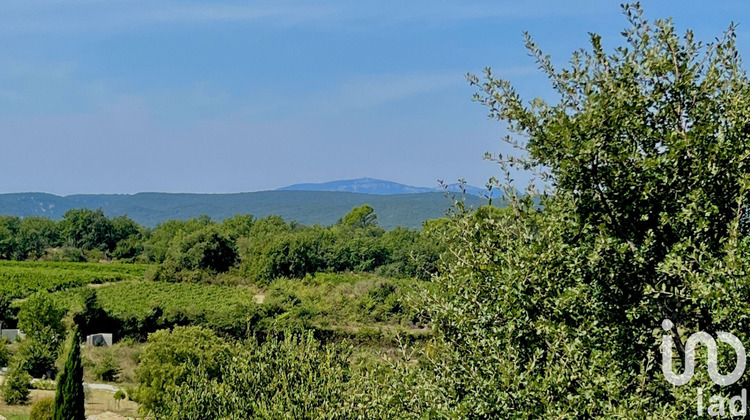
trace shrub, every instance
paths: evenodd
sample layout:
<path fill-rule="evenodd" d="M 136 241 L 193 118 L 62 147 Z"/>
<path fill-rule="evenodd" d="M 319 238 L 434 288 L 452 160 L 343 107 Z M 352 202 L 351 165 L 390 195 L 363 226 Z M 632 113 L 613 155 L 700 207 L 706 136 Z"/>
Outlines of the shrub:
<path fill-rule="evenodd" d="M 138 397 L 137 392 L 137 388 L 133 387 L 134 386 L 125 385 L 123 388 L 127 397 L 128 400 L 133 402 L 140 403 L 140 399 Z"/>
<path fill-rule="evenodd" d="M 55 382 L 51 380 L 43 380 L 39 379 L 41 380 L 36 380 L 30 383 L 30 389 L 45 390 L 55 390 L 56 388 Z"/>
<path fill-rule="evenodd" d="M 33 338 L 27 338 L 22 340 L 18 347 L 16 356 L 21 364 L 23 369 L 28 373 L 34 377 L 39 378 L 56 374 L 57 368 L 55 363 L 57 358 L 57 347 L 40 341 Z"/>
<path fill-rule="evenodd" d="M 54 398 L 44 398 L 36 401 L 32 404 L 30 415 L 30 420 L 52 420 L 54 412 Z"/>
<path fill-rule="evenodd" d="M 29 385 L 31 378 L 29 374 L 23 370 L 21 363 L 18 361 L 14 361 L 9 368 L 4 377 L 1 389 L 2 397 L 4 402 L 9 405 L 15 405 L 26 404 L 29 399 Z"/>
<path fill-rule="evenodd" d="M 311 333 L 298 334 L 286 333 L 282 339 L 272 335 L 263 345 L 253 341 L 232 347 L 233 357 L 221 359 L 219 372 L 209 371 L 202 364 L 192 368 L 179 386 L 170 388 L 163 397 L 165 403 L 154 412 L 157 418 L 179 419 L 190 418 L 326 419 L 356 417 L 347 410 L 348 392 L 351 378 L 350 361 L 351 347 L 344 345 L 322 345 L 312 337 Z"/>
<path fill-rule="evenodd" d="M 64 312 L 51 297 L 47 293 L 39 292 L 25 301 L 20 308 L 18 315 L 18 328 L 25 332 L 27 337 L 31 338 L 50 345 L 57 345 L 63 336 L 64 332 L 64 326 L 62 322 Z"/>
<path fill-rule="evenodd" d="M 125 391 L 124 393 L 123 390 L 118 390 L 114 393 L 113 398 L 115 401 L 117 407 L 119 408 L 121 401 L 125 399 L 126 397 Z"/>
<path fill-rule="evenodd" d="M 144 410 L 159 410 L 165 404 L 164 399 L 167 393 L 175 390 L 196 369 L 200 366 L 209 379 L 218 375 L 220 361 L 228 355 L 229 346 L 215 335 L 214 331 L 200 327 L 175 327 L 173 331 L 163 330 L 150 334 L 147 344 L 141 356 L 141 361 L 136 371 L 139 386 L 136 394 L 141 403 Z"/>
<path fill-rule="evenodd" d="M 99 362 L 95 364 L 93 373 L 97 380 L 109 382 L 115 382 L 118 380 L 121 369 L 120 365 L 112 349 L 108 349 L 104 354 Z"/>

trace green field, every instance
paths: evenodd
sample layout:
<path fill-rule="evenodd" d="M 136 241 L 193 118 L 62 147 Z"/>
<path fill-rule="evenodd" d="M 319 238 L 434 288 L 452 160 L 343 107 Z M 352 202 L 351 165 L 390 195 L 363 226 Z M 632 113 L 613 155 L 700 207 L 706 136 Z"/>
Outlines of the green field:
<path fill-rule="evenodd" d="M 129 280 L 143 280 L 147 265 L 139 264 L 105 263 L 32 262 L 14 261 L 0 261 L 0 294 L 13 299 L 24 298 L 36 292 L 43 291 L 54 292 L 87 285 Z"/>
<path fill-rule="evenodd" d="M 426 285 L 421 281 L 413 279 L 394 279 L 367 273 L 320 273 L 300 279 L 279 278 L 263 290 L 256 286 L 157 281 L 145 280 L 148 265 L 111 263 L 10 262 L 0 260 L 0 293 L 13 300 L 12 306 L 19 310 L 28 296 L 39 291 L 48 291 L 60 307 L 75 313 L 83 310 L 85 297 L 95 289 L 97 303 L 107 314 L 107 329 L 119 338 L 129 337 L 142 341 L 150 332 L 179 325 L 202 325 L 218 333 L 240 337 L 253 332 L 312 329 L 328 335 L 347 336 L 381 342 L 383 331 L 422 331 L 414 325 L 415 313 L 403 307 L 401 300 L 404 295 Z"/>
<path fill-rule="evenodd" d="M 142 318 L 152 312 L 153 308 L 158 306 L 167 314 L 177 312 L 189 314 L 195 314 L 217 312 L 236 305 L 252 305 L 255 293 L 252 289 L 245 287 L 234 287 L 187 283 L 176 283 L 141 281 L 137 282 L 129 281 L 124 281 L 97 288 L 97 298 L 103 309 L 109 313 L 119 318 Z M 58 301 L 65 307 L 71 307 L 80 304 L 82 288 L 70 290 L 56 294 Z"/>

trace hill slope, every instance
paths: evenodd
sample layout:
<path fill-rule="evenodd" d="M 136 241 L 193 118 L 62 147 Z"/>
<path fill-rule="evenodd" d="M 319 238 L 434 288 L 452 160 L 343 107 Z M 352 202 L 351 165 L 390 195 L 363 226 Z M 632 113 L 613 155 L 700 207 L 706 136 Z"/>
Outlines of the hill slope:
<path fill-rule="evenodd" d="M 433 192 L 429 193 L 380 195 L 345 192 L 311 191 L 266 191 L 259 192 L 228 194 L 199 194 L 143 193 L 131 195 L 110 195 L 106 194 L 59 196 L 42 193 L 26 193 L 0 194 L 0 214 L 20 216 L 45 216 L 58 220 L 67 210 L 75 208 L 101 208 L 109 216 L 126 214 L 138 223 L 152 227 L 168 219 L 187 219 L 204 214 L 218 220 L 237 214 L 252 214 L 256 217 L 278 215 L 287 220 L 295 220 L 304 224 L 333 224 L 355 206 L 370 204 L 378 215 L 378 223 L 387 229 L 399 226 L 418 228 L 424 220 L 442 217 L 452 204 L 452 200 L 443 193 Z M 467 195 L 466 202 L 475 207 L 485 203 L 481 198 Z"/>
<path fill-rule="evenodd" d="M 435 189 L 423 187 L 415 187 L 390 181 L 371 178 L 361 178 L 349 180 L 339 180 L 321 183 L 310 183 L 296 184 L 280 188 L 279 191 L 328 191 L 351 192 L 382 195 L 436 192 Z"/>
<path fill-rule="evenodd" d="M 358 178 L 360 179 L 343 180 L 339 180 L 321 183 L 310 183 L 296 184 L 280 188 L 276 191 L 330 191 L 362 193 L 380 195 L 409 194 L 435 192 L 442 192 L 445 190 L 441 187 L 416 187 L 389 181 L 371 178 Z M 467 185 L 465 187 L 467 194 L 482 196 L 487 194 L 486 190 Z M 450 184 L 445 187 L 450 192 L 460 192 L 460 188 L 459 184 Z"/>

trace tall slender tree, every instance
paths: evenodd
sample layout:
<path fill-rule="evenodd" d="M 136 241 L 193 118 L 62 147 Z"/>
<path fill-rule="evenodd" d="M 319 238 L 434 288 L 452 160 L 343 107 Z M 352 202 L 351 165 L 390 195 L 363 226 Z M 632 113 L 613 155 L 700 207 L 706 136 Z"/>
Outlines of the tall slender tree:
<path fill-rule="evenodd" d="M 80 348 L 81 336 L 78 327 L 75 327 L 69 340 L 67 358 L 62 372 L 58 378 L 57 385 L 54 408 L 54 420 L 85 420 L 83 377 L 83 369 Z"/>

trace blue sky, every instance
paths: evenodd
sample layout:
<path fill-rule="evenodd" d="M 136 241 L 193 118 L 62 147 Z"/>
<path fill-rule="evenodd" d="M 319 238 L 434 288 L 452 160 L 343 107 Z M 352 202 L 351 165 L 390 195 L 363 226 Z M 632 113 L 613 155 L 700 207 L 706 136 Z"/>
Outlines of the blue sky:
<path fill-rule="evenodd" d="M 525 98 L 550 97 L 549 82 L 541 75 L 523 47 L 522 32 L 526 29 L 555 62 L 564 63 L 572 51 L 587 44 L 588 32 L 598 32 L 609 49 L 621 43 L 620 31 L 627 25 L 617 1 L 395 1 L 359 2 L 348 0 L 258 2 L 135 0 L 7 0 L 0 2 L 0 192 L 40 191 L 65 195 L 78 193 L 193 192 L 234 192 L 273 189 L 293 183 L 315 182 L 371 176 L 419 186 L 436 186 L 438 178 L 452 183 L 460 177 L 480 186 L 499 172 L 495 165 L 482 159 L 484 152 L 504 152 L 502 124 L 487 119 L 485 109 L 470 100 L 474 91 L 463 76 L 490 66 L 498 76 L 511 80 Z M 750 61 L 750 7 L 739 1 L 646 1 L 642 3 L 649 19 L 673 16 L 678 29 L 692 28 L 699 39 L 711 40 L 722 33 L 732 21 L 739 22 L 739 50 Z"/>

